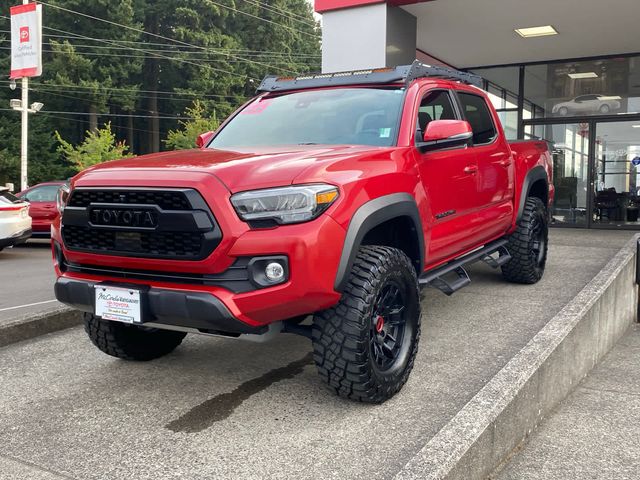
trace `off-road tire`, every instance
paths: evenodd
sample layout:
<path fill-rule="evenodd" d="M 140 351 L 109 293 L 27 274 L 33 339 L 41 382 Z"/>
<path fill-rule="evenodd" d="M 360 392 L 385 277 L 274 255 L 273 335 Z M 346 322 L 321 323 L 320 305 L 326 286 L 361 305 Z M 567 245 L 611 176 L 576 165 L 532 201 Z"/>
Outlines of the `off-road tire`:
<path fill-rule="evenodd" d="M 412 369 L 417 352 L 420 334 L 420 297 L 416 271 L 410 259 L 399 249 L 381 246 L 363 246 L 359 250 L 341 299 L 336 306 L 318 313 L 314 317 L 312 336 L 315 363 L 320 376 L 336 394 L 353 400 L 370 403 L 381 403 L 394 396 L 404 385 Z M 376 359 L 385 358 L 379 342 L 386 333 L 372 329 L 372 321 L 379 316 L 376 312 L 383 303 L 379 295 L 392 295 L 393 287 L 399 291 L 394 298 L 404 302 L 401 309 L 387 310 L 388 325 L 383 324 L 401 340 L 395 343 L 398 352 L 395 360 L 390 353 L 386 358 L 392 364 L 387 368 L 380 368 L 376 363 Z M 404 323 L 402 334 L 397 334 Z M 373 345 L 377 338 L 378 346 Z"/>
<path fill-rule="evenodd" d="M 149 361 L 167 355 L 180 345 L 187 333 L 181 332 L 148 328 L 112 321 L 103 320 L 89 313 L 84 313 L 84 320 L 85 330 L 94 345 L 106 354 L 126 360 L 135 361 Z"/>
<path fill-rule="evenodd" d="M 507 248 L 512 258 L 509 262 L 502 266 L 502 273 L 504 278 L 511 282 L 525 284 L 533 284 L 539 281 L 543 276 L 546 263 L 548 246 L 548 219 L 547 210 L 543 202 L 539 198 L 531 197 L 526 200 L 524 211 L 516 230 L 509 238 Z"/>

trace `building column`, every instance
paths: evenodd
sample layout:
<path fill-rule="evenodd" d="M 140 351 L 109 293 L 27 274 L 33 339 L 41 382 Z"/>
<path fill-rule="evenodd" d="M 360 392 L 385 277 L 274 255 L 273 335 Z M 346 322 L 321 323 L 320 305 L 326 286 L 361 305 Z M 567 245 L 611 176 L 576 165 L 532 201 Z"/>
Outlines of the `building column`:
<path fill-rule="evenodd" d="M 411 64 L 416 59 L 416 18 L 402 9 L 383 2 L 322 12 L 322 72 L 334 72 Z"/>

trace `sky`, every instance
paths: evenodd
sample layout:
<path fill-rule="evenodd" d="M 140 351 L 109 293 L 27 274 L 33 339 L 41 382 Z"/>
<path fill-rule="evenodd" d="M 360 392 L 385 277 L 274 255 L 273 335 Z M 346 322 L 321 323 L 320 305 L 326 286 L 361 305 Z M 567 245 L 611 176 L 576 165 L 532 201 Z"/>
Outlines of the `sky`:
<path fill-rule="evenodd" d="M 321 15 L 314 13 L 316 20 L 321 21 Z M 314 0 L 307 0 L 312 6 L 312 8 L 314 4 Z"/>

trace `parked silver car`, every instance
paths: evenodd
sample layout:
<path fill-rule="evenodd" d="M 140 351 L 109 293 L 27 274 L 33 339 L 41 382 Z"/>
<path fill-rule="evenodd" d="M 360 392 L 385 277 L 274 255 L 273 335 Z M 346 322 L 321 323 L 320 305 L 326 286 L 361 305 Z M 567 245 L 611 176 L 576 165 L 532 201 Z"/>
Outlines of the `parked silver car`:
<path fill-rule="evenodd" d="M 598 94 L 589 94 L 575 97 L 574 99 L 554 105 L 551 113 L 562 116 L 585 114 L 589 115 L 594 114 L 605 114 L 621 109 L 620 97 L 614 97 Z"/>

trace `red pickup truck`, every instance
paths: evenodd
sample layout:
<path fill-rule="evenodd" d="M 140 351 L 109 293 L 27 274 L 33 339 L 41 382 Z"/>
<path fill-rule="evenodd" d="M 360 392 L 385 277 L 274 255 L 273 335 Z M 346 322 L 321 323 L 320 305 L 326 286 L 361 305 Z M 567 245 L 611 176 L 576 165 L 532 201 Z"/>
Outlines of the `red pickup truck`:
<path fill-rule="evenodd" d="M 85 328 L 92 342 L 105 353 L 128 360 L 150 360 L 172 352 L 188 332 L 240 338 L 282 332 L 304 335 L 311 339 L 319 375 L 338 395 L 365 402 L 383 402 L 401 389 L 412 369 L 420 335 L 420 286 L 432 286 L 450 295 L 470 282 L 465 266 L 480 260 L 502 270 L 503 277 L 510 282 L 535 283 L 543 276 L 547 252 L 548 207 L 553 197 L 549 151 L 544 141 L 507 142 L 498 117 L 475 75 L 416 63 L 402 67 L 290 78 L 266 77 L 257 96 L 239 109 L 216 132 L 200 136 L 198 149 L 157 154 L 105 163 L 82 172 L 60 191 L 58 205 L 62 215 L 52 228 L 57 300 L 85 312 Z"/>

